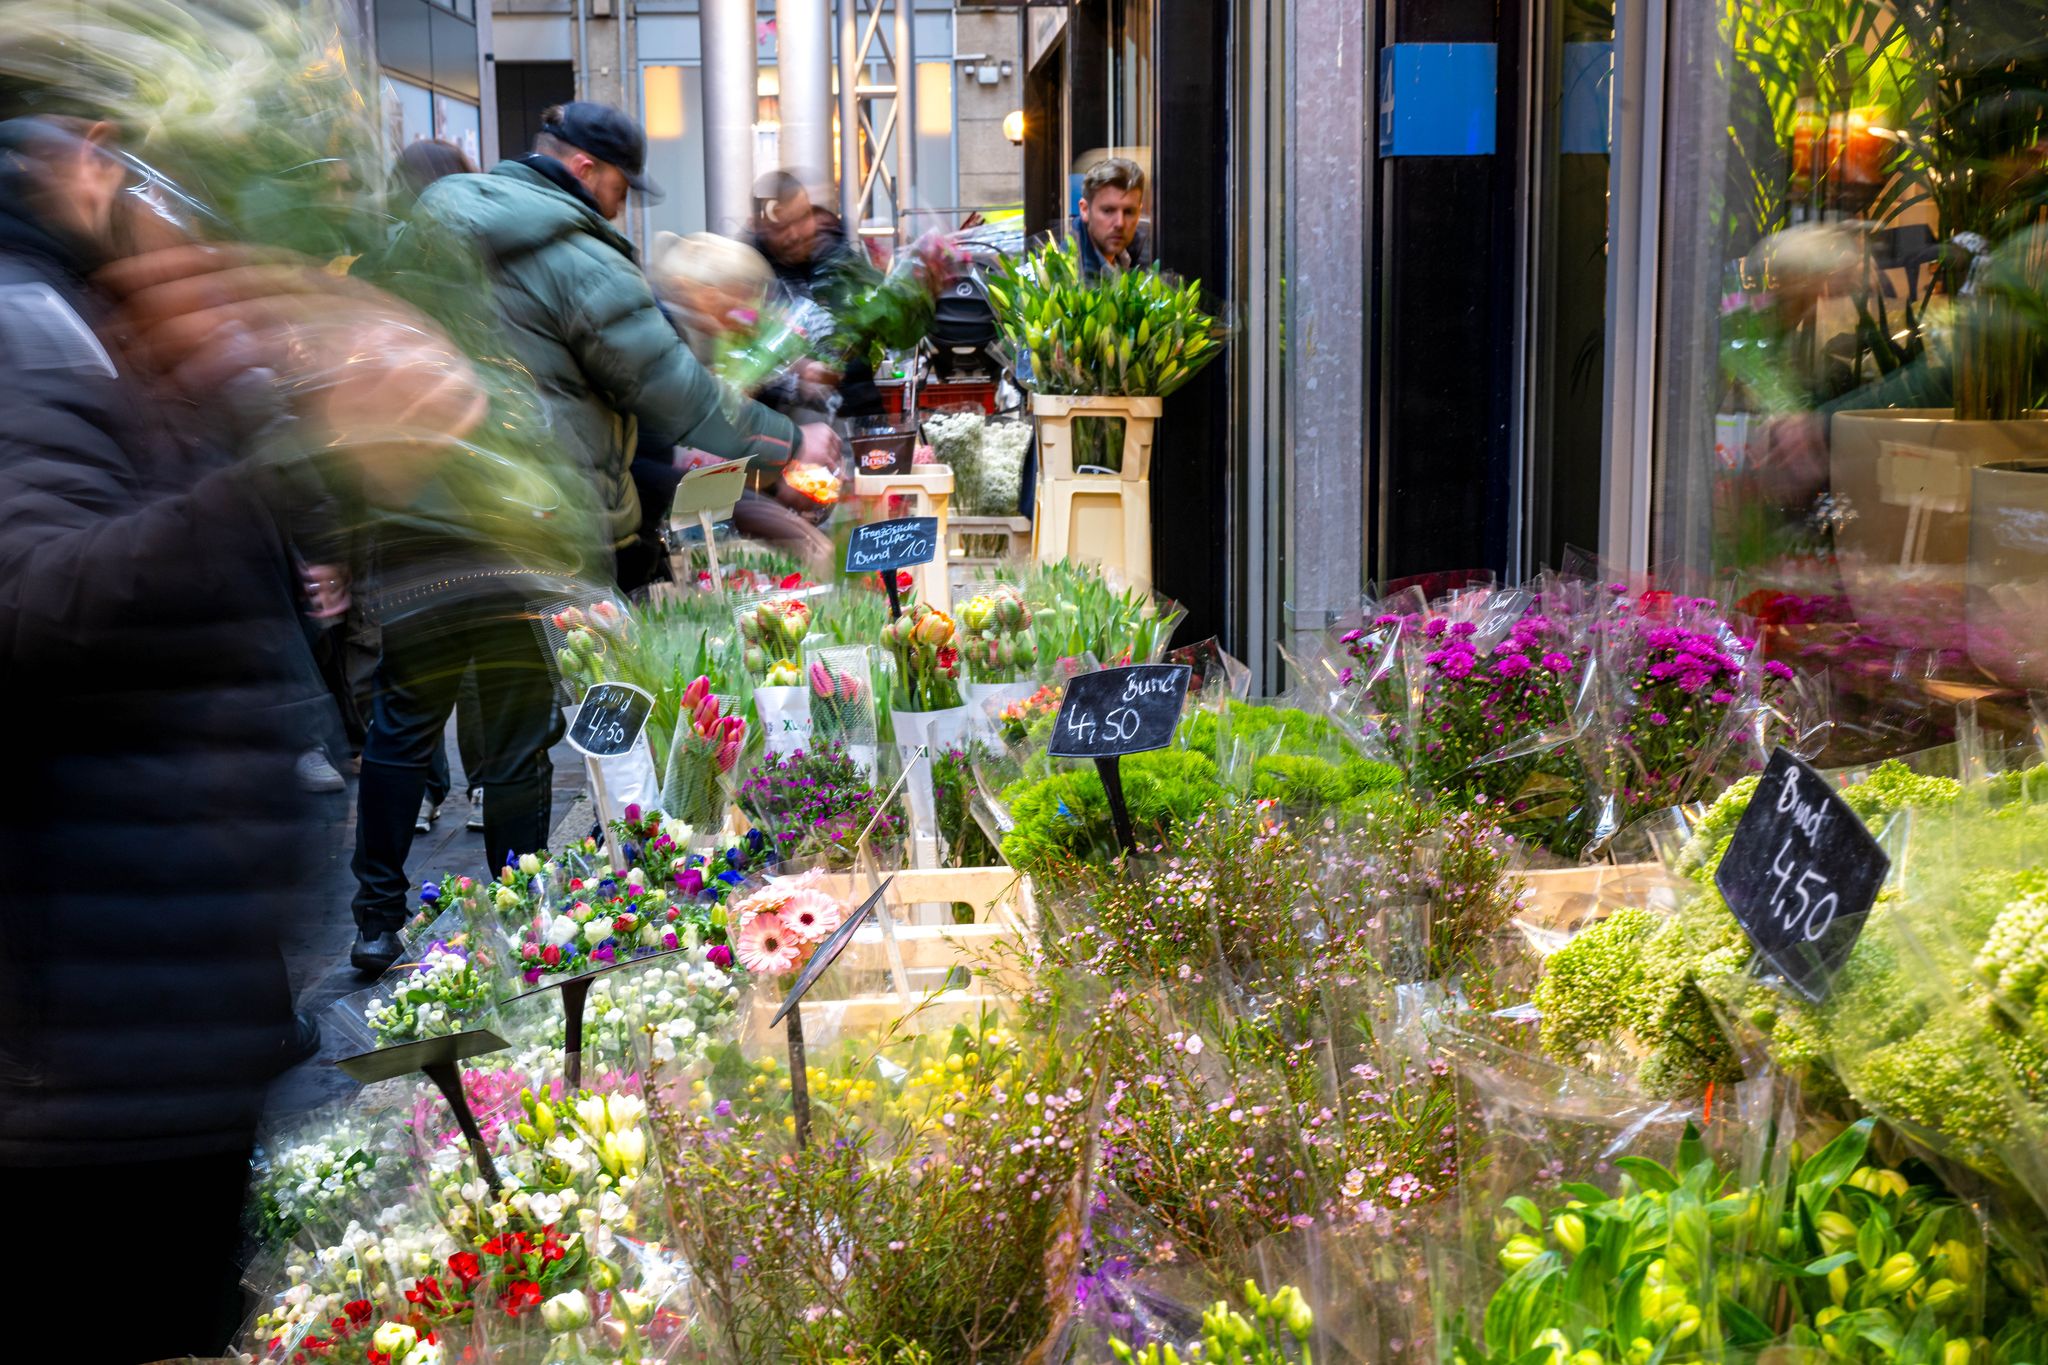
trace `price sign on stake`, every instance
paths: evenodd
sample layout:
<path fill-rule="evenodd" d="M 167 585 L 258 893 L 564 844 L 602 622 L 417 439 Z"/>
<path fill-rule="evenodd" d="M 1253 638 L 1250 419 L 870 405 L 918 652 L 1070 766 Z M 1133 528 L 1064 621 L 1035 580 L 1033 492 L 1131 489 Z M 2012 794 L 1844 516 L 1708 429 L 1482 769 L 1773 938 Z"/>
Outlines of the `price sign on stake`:
<path fill-rule="evenodd" d="M 679 482 L 672 508 L 672 516 L 677 520 L 695 519 L 702 532 L 713 585 L 723 583 L 713 528 L 716 521 L 731 515 L 744 492 L 749 470 L 747 461 L 741 459 L 701 466 L 686 472 Z"/>
<path fill-rule="evenodd" d="M 938 525 L 936 517 L 908 517 L 864 524 L 854 528 L 847 547 L 845 570 L 848 574 L 877 573 L 889 597 L 892 619 L 901 613 L 899 595 L 895 580 L 896 570 L 928 564 L 936 558 L 938 546 Z"/>
<path fill-rule="evenodd" d="M 450 1107 L 485 1181 L 495 1190 L 503 1184 L 461 1084 L 458 1063 L 473 1057 L 505 1049 L 510 1044 L 493 1032 L 479 1029 L 402 1044 L 338 1060 L 333 1064 L 359 1083 L 370 1084 L 416 1071 L 424 1072 L 435 1084 Z"/>
<path fill-rule="evenodd" d="M 805 966 L 784 1002 L 770 1021 L 771 1025 L 787 1021 L 786 1029 L 791 1068 L 792 1103 L 796 1137 L 800 1147 L 807 1145 L 810 1122 L 805 1044 L 802 1026 L 801 999 L 851 942 L 855 933 L 876 911 L 892 880 L 886 881 L 819 946 Z"/>
<path fill-rule="evenodd" d="M 642 736 L 654 702 L 653 696 L 630 684 L 607 682 L 593 685 L 586 693 L 567 735 L 568 743 L 585 755 L 594 758 L 612 758 L 628 753 Z"/>
<path fill-rule="evenodd" d="M 1715 882 L 1757 951 L 1809 1001 L 1823 998 L 1854 945 L 1890 867 L 1889 858 L 1859 818 L 1826 781 L 1807 764 L 1782 749 L 1775 751 L 1717 870 Z"/>
<path fill-rule="evenodd" d="M 1148 664 L 1106 669 L 1078 675 L 1068 681 L 1047 749 L 1053 757 L 1094 758 L 1101 775 L 1120 843 L 1127 852 L 1135 850 L 1135 839 L 1121 785 L 1119 757 L 1166 747 L 1171 741 L 1183 708 L 1193 670 L 1186 664 Z"/>

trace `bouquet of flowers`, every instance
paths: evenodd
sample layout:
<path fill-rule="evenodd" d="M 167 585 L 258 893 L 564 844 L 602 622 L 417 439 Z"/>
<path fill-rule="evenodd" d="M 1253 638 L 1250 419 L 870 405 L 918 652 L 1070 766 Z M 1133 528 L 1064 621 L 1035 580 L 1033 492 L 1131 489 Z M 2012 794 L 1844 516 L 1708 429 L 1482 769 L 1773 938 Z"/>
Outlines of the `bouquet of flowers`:
<path fill-rule="evenodd" d="M 1711 796 L 1720 760 L 1737 743 L 1770 693 L 1792 679 L 1792 670 L 1780 662 L 1761 660 L 1755 640 L 1737 631 L 1715 600 L 1653 591 L 1630 594 L 1623 584 L 1613 584 L 1588 633 L 1600 684 L 1592 692 L 1596 720 L 1587 732 L 1585 764 L 1591 784 L 1604 800 L 1604 824 L 1617 830 L 1652 812 Z"/>
<path fill-rule="evenodd" d="M 591 885 L 578 878 L 569 881 L 570 900 L 556 911 L 541 910 L 522 930 L 514 950 L 522 980 L 533 986 L 548 977 L 574 975 L 646 953 L 679 947 L 682 938 L 675 925 L 682 912 L 661 888 L 649 886 L 645 872 L 634 867 L 619 877 L 608 874 Z"/>
<path fill-rule="evenodd" d="M 744 662 L 747 670 L 766 686 L 801 686 L 803 682 L 799 662 L 803 643 L 810 631 L 812 614 L 809 603 L 803 597 L 770 598 L 740 609 L 735 618 L 744 644 Z"/>
<path fill-rule="evenodd" d="M 963 636 L 960 647 L 970 681 L 979 684 L 1013 683 L 1021 673 L 1028 678 L 1037 661 L 1036 642 L 1031 632 L 1032 614 L 1017 587 L 1001 582 L 970 599 L 959 611 Z"/>
<path fill-rule="evenodd" d="M 883 806 L 870 776 L 841 743 L 826 740 L 789 755 L 771 755 L 751 770 L 738 795 L 758 828 L 765 830 L 779 860 L 819 858 L 830 868 L 852 868 L 858 855 L 858 839 L 872 826 L 871 841 L 879 850 L 899 842 L 903 826 L 896 812 Z"/>
<path fill-rule="evenodd" d="M 1048 1039 L 1012 1031 L 987 1017 L 932 1035 L 848 1043 L 816 1058 L 806 1071 L 813 1100 L 813 1141 L 799 1149 L 789 1139 L 788 1069 L 772 1056 L 750 1060 L 735 1048 L 690 1085 L 665 1089 L 650 1097 L 669 1170 L 670 1221 L 695 1278 L 708 1358 L 733 1364 L 787 1360 L 968 1362 L 1059 1358 L 1050 1345 L 1074 1302 L 1092 1159 L 1085 1079 Z"/>
<path fill-rule="evenodd" d="M 1569 856 L 1583 843 L 1583 784 L 1571 740 L 1578 726 L 1576 706 L 1584 670 L 1564 631 L 1525 594 L 1472 594 L 1440 607 L 1378 614 L 1368 625 L 1345 631 L 1338 640 L 1352 660 L 1339 676 L 1365 693 L 1385 748 L 1405 765 L 1415 786 L 1458 808 L 1483 808 L 1535 845 Z M 1397 652 L 1391 668 L 1381 665 L 1389 649 Z"/>
<path fill-rule="evenodd" d="M 1006 342 L 1019 362 L 1029 360 L 1029 387 L 1046 394 L 1163 396 L 1176 390 L 1221 353 L 1226 329 L 1199 305 L 1199 281 L 1181 285 L 1167 279 L 1156 265 L 1144 270 L 1110 270 L 1092 278 L 1084 277 L 1076 250 L 1066 244 L 1048 243 L 1018 260 L 1007 260 L 988 290 Z"/>
<path fill-rule="evenodd" d="M 1063 697 L 1063 689 L 1056 684 L 1041 685 L 1031 696 L 1010 702 L 1001 711 L 999 719 L 999 733 L 1006 744 L 1014 748 L 1024 746 L 1029 735 L 1043 726 L 1049 726 L 1057 713 Z"/>
<path fill-rule="evenodd" d="M 671 815 L 696 830 L 712 831 L 722 823 L 726 799 L 722 779 L 735 768 L 748 730 L 743 716 L 726 711 L 720 698 L 712 694 L 709 676 L 699 675 L 682 692 L 680 717 L 671 749 L 663 785 L 664 805 Z"/>
<path fill-rule="evenodd" d="M 374 1035 L 377 1048 L 462 1030 L 494 1002 L 494 983 L 487 973 L 479 970 L 467 945 L 467 933 L 432 939 L 420 950 L 418 961 L 401 967 L 391 983 L 377 987 L 362 1013 Z"/>
<path fill-rule="evenodd" d="M 764 977 L 785 978 L 800 972 L 820 943 L 842 924 L 847 908 L 817 887 L 814 875 L 789 878 L 771 878 L 765 886 L 735 902 L 731 908 L 737 960 L 748 972 Z"/>
<path fill-rule="evenodd" d="M 958 683 L 961 665 L 958 632 L 952 617 L 923 603 L 916 603 L 883 629 L 882 642 L 896 660 L 899 709 L 926 713 L 962 706 Z"/>
<path fill-rule="evenodd" d="M 1022 593 L 1032 612 L 1034 633 L 1041 657 L 1050 660 L 1092 660 L 1103 666 L 1158 662 L 1169 647 L 1174 631 L 1186 613 L 1180 606 L 1141 587 L 1120 590 L 1109 583 L 1096 566 L 1063 561 L 1035 566 L 1022 583 Z"/>

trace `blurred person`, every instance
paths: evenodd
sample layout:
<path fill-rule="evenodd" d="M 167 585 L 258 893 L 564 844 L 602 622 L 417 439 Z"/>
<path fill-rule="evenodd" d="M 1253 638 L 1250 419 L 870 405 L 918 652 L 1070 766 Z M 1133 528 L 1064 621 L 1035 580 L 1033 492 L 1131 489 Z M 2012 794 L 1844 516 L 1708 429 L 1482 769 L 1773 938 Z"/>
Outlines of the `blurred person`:
<path fill-rule="evenodd" d="M 597 515 L 598 553 L 609 556 L 615 586 L 630 593 L 651 580 L 665 559 L 665 547 L 646 536 L 632 466 L 640 428 L 723 456 L 775 467 L 793 458 L 836 463 L 838 437 L 823 424 L 802 428 L 752 402 L 726 412 L 721 387 L 691 355 L 661 311 L 626 238 L 613 226 L 632 192 L 658 192 L 644 173 L 646 135 L 630 117 L 606 106 L 581 101 L 548 109 L 533 153 L 503 161 L 486 174 L 449 174 L 427 186 L 387 251 L 357 267 L 445 321 L 484 307 L 483 328 L 545 407 L 549 453 L 559 452 Z M 412 886 L 405 870 L 438 748 L 466 671 L 474 668 L 486 732 L 481 767 L 467 773 L 481 788 L 487 874 L 513 854 L 538 851 L 548 840 L 552 777 L 549 750 L 563 732 L 551 670 L 532 620 L 533 591 L 512 580 L 495 593 L 486 586 L 490 569 L 474 568 L 479 585 L 461 598 L 387 618 L 358 790 L 354 966 L 378 975 L 397 959 Z M 469 554 L 474 565 L 489 563 L 503 547 L 438 539 L 413 553 L 416 568 Z M 450 283 L 466 257 L 482 266 L 474 291 Z"/>
<path fill-rule="evenodd" d="M 765 258 L 745 244 L 710 232 L 685 235 L 658 233 L 650 253 L 649 275 L 674 327 L 703 365 L 713 366 L 721 340 L 741 336 L 756 326 L 775 278 Z M 733 514 L 734 527 L 743 535 L 794 556 L 817 573 L 829 572 L 833 542 L 810 520 L 799 513 L 815 510 L 817 504 L 785 485 L 776 469 L 755 470 Z M 666 481 L 666 508 L 686 466 L 695 460 L 670 447 L 643 443 L 635 474 L 648 482 Z M 819 401 L 820 394 L 795 373 L 785 373 L 755 396 L 767 406 L 786 411 L 801 403 Z"/>
<path fill-rule="evenodd" d="M 239 1314 L 237 1250 L 249 1157 L 266 1086 L 302 1049 L 280 946 L 318 828 L 292 773 L 304 736 L 293 703 L 317 692 L 284 525 L 294 468 L 393 504 L 412 498 L 442 449 L 484 414 L 474 372 L 436 331 L 401 305 L 307 266 L 190 241 L 170 204 L 173 193 L 122 152 L 122 128 L 97 116 L 105 85 L 75 95 L 40 80 L 49 41 L 90 60 L 61 15 L 35 30 L 12 3 L 0 5 L 0 347 L 11 375 L 0 393 L 0 688 L 9 712 L 45 718 L 11 737 L 0 817 L 0 1166 L 49 1265 L 92 1265 L 104 1259 L 108 1229 L 140 1208 L 174 1239 L 175 1253 L 121 1282 L 121 1310 L 91 1322 L 89 1355 L 114 1362 L 223 1354 Z M 280 375 L 278 421 L 255 428 L 231 411 L 253 375 Z M 242 451 L 221 448 L 220 436 L 253 432 Z"/>
<path fill-rule="evenodd" d="M 477 168 L 459 146 L 445 140 L 422 138 L 409 143 L 397 156 L 393 169 L 393 211 L 400 214 L 409 210 L 410 206 L 428 186 L 450 175 L 476 173 Z"/>
<path fill-rule="evenodd" d="M 755 210 L 747 241 L 766 259 L 774 273 L 777 296 L 786 303 L 806 302 L 823 304 L 832 278 L 859 249 L 851 245 L 837 217 L 822 206 L 815 206 L 803 181 L 785 169 L 762 176 L 754 186 Z M 881 416 L 886 409 L 872 369 L 865 357 L 852 356 L 840 373 L 813 359 L 798 368 L 798 378 L 816 390 L 836 389 L 839 396 L 838 415 L 849 419 Z"/>
<path fill-rule="evenodd" d="M 556 419 L 557 435 L 584 463 L 606 509 L 620 590 L 631 592 L 651 580 L 665 551 L 646 536 L 631 468 L 641 428 L 669 444 L 683 444 L 727 458 L 747 458 L 757 468 L 780 466 L 793 458 L 828 464 L 838 461 L 838 439 L 827 423 L 797 424 L 751 401 L 725 412 L 720 387 L 691 354 L 662 314 L 629 240 L 613 226 L 631 193 L 660 193 L 645 173 L 646 137 L 637 122 L 619 110 L 587 100 L 547 109 L 532 153 L 502 162 L 486 175 L 448 176 L 423 192 L 420 211 L 474 239 L 488 260 L 508 343 L 533 376 Z"/>
<path fill-rule="evenodd" d="M 475 174 L 477 169 L 460 147 L 446 140 L 422 138 L 408 144 L 394 161 L 387 205 L 395 224 L 405 222 L 426 187 L 450 175 Z M 477 776 L 486 763 L 481 700 L 474 667 L 464 669 L 455 704 L 456 749 L 464 773 L 469 812 L 464 827 L 472 833 L 485 831 L 483 787 Z M 430 754 L 428 783 L 414 822 L 415 833 L 430 833 L 438 822 L 445 803 L 455 786 L 445 742 L 434 746 Z M 364 274 L 374 276 L 380 267 L 376 258 L 365 263 Z"/>
<path fill-rule="evenodd" d="M 1085 175 L 1072 231 L 1084 276 L 1093 277 L 1106 268 L 1142 269 L 1150 263 L 1149 248 L 1143 237 L 1142 219 L 1146 190 L 1144 171 L 1128 158 L 1108 157 L 1092 166 Z"/>

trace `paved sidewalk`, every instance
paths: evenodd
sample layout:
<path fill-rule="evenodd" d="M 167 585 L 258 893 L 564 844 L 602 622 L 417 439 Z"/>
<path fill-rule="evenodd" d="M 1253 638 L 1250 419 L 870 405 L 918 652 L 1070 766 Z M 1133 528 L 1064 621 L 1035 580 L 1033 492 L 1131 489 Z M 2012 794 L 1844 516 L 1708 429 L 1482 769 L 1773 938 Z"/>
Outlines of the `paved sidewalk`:
<path fill-rule="evenodd" d="M 319 864 L 305 905 L 284 932 L 284 950 L 298 1006 L 322 1018 L 337 999 L 372 985 L 349 965 L 348 954 L 355 932 L 349 906 L 356 886 L 349 866 L 354 845 L 355 782 L 351 778 L 348 792 L 321 797 L 331 820 L 321 843 L 311 850 Z M 414 886 L 455 873 L 483 876 L 485 857 L 481 832 L 465 829 L 471 806 L 461 790 L 451 793 L 433 832 L 416 836 L 407 865 Z M 331 1063 L 351 1051 L 330 1027 L 323 1027 L 321 1052 L 278 1079 L 269 1098 L 269 1116 L 274 1120 L 345 1098 L 356 1086 Z M 564 743 L 551 752 L 554 767 L 553 812 L 559 830 L 577 809 L 585 830 L 590 822 L 582 756 Z M 453 772 L 462 772 L 453 748 L 452 727 L 448 741 Z"/>

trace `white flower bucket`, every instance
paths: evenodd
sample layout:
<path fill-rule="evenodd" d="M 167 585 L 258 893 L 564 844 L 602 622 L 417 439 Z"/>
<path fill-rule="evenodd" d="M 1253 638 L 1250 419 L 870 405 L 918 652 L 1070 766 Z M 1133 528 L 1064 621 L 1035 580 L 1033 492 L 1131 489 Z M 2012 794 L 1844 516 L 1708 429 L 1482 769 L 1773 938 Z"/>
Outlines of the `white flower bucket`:
<path fill-rule="evenodd" d="M 754 690 L 754 700 L 768 752 L 782 756 L 809 748 L 813 730 L 809 688 L 800 686 L 758 687 Z"/>
<path fill-rule="evenodd" d="M 970 707 L 962 706 L 923 712 L 891 711 L 898 754 L 903 769 L 908 770 L 914 762 L 918 765 L 905 782 L 909 796 L 914 834 L 937 835 L 935 793 L 932 781 L 932 764 L 947 748 L 957 746 L 965 737 L 971 726 Z"/>

